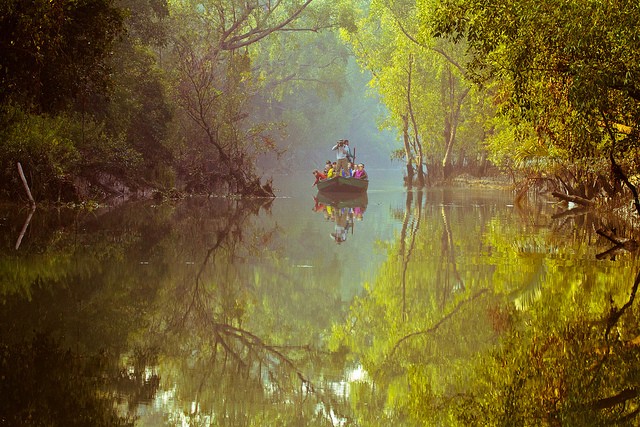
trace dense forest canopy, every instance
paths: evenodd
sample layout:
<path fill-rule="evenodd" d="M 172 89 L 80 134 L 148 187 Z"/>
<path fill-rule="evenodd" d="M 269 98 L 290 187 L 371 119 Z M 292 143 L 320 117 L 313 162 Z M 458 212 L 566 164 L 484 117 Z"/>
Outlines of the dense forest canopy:
<path fill-rule="evenodd" d="M 636 194 L 633 177 L 638 171 L 638 30 L 639 6 L 632 2 L 555 1 L 387 0 L 329 2 L 322 0 L 266 2 L 147 0 L 9 1 L 0 4 L 0 95 L 2 196 L 25 197 L 15 165 L 20 162 L 36 199 L 78 200 L 144 191 L 217 192 L 265 196 L 274 194 L 264 170 L 286 171 L 286 165 L 302 163 L 307 169 L 324 160 L 333 138 L 351 137 L 370 153 L 398 159 L 406 165 L 407 185 L 428 186 L 462 172 L 483 175 L 499 169 L 510 173 L 523 191 L 540 185 L 587 201 L 599 196 L 622 200 Z"/>
<path fill-rule="evenodd" d="M 349 137 L 366 163 L 378 155 L 403 163 L 406 185 L 418 188 L 448 182 L 458 174 L 508 173 L 522 192 L 543 188 L 584 207 L 602 204 L 627 212 L 632 198 L 638 211 L 640 90 L 640 3 L 616 0 L 418 0 L 252 0 L 4 0 L 0 8 L 0 198 L 25 200 L 21 169 L 36 201 L 79 201 L 145 193 L 168 197 L 192 192 L 273 197 L 269 173 L 286 173 L 323 164 L 335 139 Z M 98 216 L 88 210 L 60 209 L 63 226 L 30 236 L 31 246 L 17 251 L 31 218 L 30 214 L 15 245 L 20 224 L 2 224 L 12 231 L 3 262 L 3 370 L 8 397 L 0 406 L 18 420 L 33 420 L 31 412 L 15 412 L 46 377 L 49 402 L 69 395 L 77 408 L 57 404 L 40 413 L 88 423 L 79 407 L 104 414 L 102 426 L 120 422 L 109 400 L 119 395 L 100 379 L 128 389 L 133 404 L 154 393 L 159 384 L 143 381 L 144 367 L 158 363 L 153 357 L 163 345 L 170 374 L 187 396 L 223 391 L 227 380 L 244 392 L 231 405 L 208 394 L 199 398 L 224 405 L 219 410 L 244 415 L 247 403 L 276 420 L 283 415 L 260 399 L 247 399 L 246 390 L 262 398 L 262 371 L 238 370 L 260 364 L 315 417 L 318 401 L 336 401 L 330 392 L 310 400 L 300 385 L 309 383 L 299 366 L 310 367 L 319 356 L 332 360 L 325 366 L 360 365 L 371 380 L 356 383 L 344 409 L 359 424 L 454 425 L 629 425 L 640 415 L 640 315 L 635 300 L 640 283 L 637 256 L 619 256 L 639 249 L 633 238 L 603 252 L 596 233 L 608 227 L 635 234 L 638 222 L 627 227 L 582 216 L 552 216 L 547 208 L 530 210 L 501 201 L 502 210 L 478 202 L 467 215 L 456 204 L 456 190 L 442 189 L 441 198 L 423 204 L 424 192 L 406 191 L 405 208 L 392 213 L 401 228 L 390 242 L 378 242 L 386 260 L 375 277 L 351 303 L 345 323 L 333 323 L 343 307 L 332 258 L 313 269 L 284 257 L 310 234 L 306 225 L 288 229 L 253 220 L 268 201 L 232 197 L 192 198 L 173 204 L 115 207 L 111 215 Z M 81 355 L 130 346 L 135 373 L 123 380 L 116 352 L 101 359 L 70 358 L 61 344 L 38 336 L 20 346 L 10 346 L 35 331 L 57 329 L 83 345 L 75 349 Z M 52 316 L 29 316 L 24 304 L 54 308 Z M 77 338 L 67 327 L 76 323 L 90 326 L 94 331 Z M 205 388 L 200 375 L 182 376 L 181 372 L 207 372 Z M 216 354 L 229 356 L 220 366 L 211 362 Z M 267 341 L 289 346 L 287 354 Z M 109 377 L 85 375 L 103 369 Z M 308 339 L 313 346 L 289 347 Z M 329 352 L 314 353 L 329 341 Z M 563 220 L 557 230 L 548 218 Z"/>

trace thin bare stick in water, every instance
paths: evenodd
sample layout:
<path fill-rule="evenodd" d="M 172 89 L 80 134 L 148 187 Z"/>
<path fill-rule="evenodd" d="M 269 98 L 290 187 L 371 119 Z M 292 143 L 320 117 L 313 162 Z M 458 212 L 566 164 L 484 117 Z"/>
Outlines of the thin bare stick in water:
<path fill-rule="evenodd" d="M 35 206 L 35 201 L 32 195 L 25 176 L 20 162 L 17 162 L 17 166 L 19 175 L 21 179 L 26 192 L 30 202 L 32 206 Z"/>
<path fill-rule="evenodd" d="M 31 208 L 23 226 L 16 243 L 15 246 L 15 250 L 18 250 L 21 244 L 21 242 L 24 236 L 29 225 L 36 208 L 35 203 Z"/>

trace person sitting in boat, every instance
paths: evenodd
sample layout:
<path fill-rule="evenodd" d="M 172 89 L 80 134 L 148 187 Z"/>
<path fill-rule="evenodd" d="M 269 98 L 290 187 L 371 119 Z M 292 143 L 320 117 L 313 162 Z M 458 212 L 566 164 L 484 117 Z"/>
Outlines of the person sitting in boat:
<path fill-rule="evenodd" d="M 368 179 L 368 176 L 365 170 L 364 169 L 364 165 L 365 164 L 361 163 L 357 165 L 357 168 L 354 174 L 354 177 L 360 179 Z"/>
<path fill-rule="evenodd" d="M 354 165 L 352 164 L 354 163 L 349 162 L 348 165 L 347 172 L 346 176 L 349 177 L 353 177 L 356 170 Z"/>
<path fill-rule="evenodd" d="M 326 174 L 327 178 L 333 178 L 336 174 L 335 175 L 336 169 L 336 164 L 334 161 L 330 166 L 330 167 Z"/>
<path fill-rule="evenodd" d="M 318 182 L 322 180 L 327 179 L 327 175 L 324 173 L 317 170 L 315 170 L 312 172 L 315 178 L 315 182 L 311 185 L 313 186 L 317 185 Z"/>
<path fill-rule="evenodd" d="M 325 174 L 326 175 L 331 167 L 332 163 L 330 160 L 327 160 L 325 164 L 324 172 Z"/>

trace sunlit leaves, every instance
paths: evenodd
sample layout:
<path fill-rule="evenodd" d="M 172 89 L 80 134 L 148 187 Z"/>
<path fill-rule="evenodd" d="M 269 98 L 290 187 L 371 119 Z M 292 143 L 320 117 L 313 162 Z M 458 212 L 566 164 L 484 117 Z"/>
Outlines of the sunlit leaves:
<path fill-rule="evenodd" d="M 498 0 L 490 2 L 472 1 L 442 1 L 434 20 L 437 34 L 445 34 L 457 40 L 466 39 L 475 58 L 472 68 L 481 81 L 496 79 L 510 81 L 509 114 L 519 120 L 531 123 L 542 143 L 564 149 L 564 161 L 608 155 L 612 142 L 604 127 L 603 121 L 636 127 L 640 118 L 637 91 L 629 77 L 637 73 L 638 51 L 637 21 L 640 13 L 638 5 L 631 2 L 556 1 L 552 0 L 541 2 L 534 1 L 514 2 Z M 620 135 L 626 147 L 637 146 L 637 137 Z M 619 151 L 616 155 L 624 157 L 625 151 Z"/>
<path fill-rule="evenodd" d="M 389 257 L 376 282 L 352 305 L 349 321 L 334 337 L 349 346 L 371 376 L 370 388 L 386 395 L 384 411 L 398 424 L 451 425 L 545 425 L 560 420 L 577 425 L 603 425 L 628 415 L 632 420 L 637 402 L 631 392 L 625 413 L 619 392 L 638 385 L 638 371 L 631 361 L 637 358 L 636 339 L 640 331 L 636 320 L 637 302 L 628 306 L 614 326 L 615 334 L 604 339 L 609 316 L 629 301 L 637 262 L 632 256 L 617 261 L 595 261 L 595 254 L 603 248 L 585 243 L 589 232 L 577 233 L 574 238 L 554 232 L 540 211 L 477 208 L 477 218 L 452 207 L 453 195 L 446 195 L 439 210 L 428 204 L 423 210 L 424 220 L 410 230 L 415 241 L 404 250 L 402 239 L 389 248 Z"/>
<path fill-rule="evenodd" d="M 380 94 L 381 100 L 389 111 L 389 118 L 384 125 L 395 130 L 406 143 L 404 156 L 407 163 L 421 169 L 423 164 L 428 164 L 435 175 L 440 164 L 446 164 L 449 171 L 454 152 L 466 154 L 473 162 L 480 148 L 477 143 L 481 138 L 484 115 L 481 109 L 473 108 L 472 104 L 482 105 L 471 97 L 464 67 L 467 61 L 464 46 L 457 46 L 444 40 L 434 38 L 425 22 L 432 14 L 435 6 L 434 2 L 390 1 L 372 1 L 368 8 L 363 8 L 362 17 L 358 22 L 358 31 L 343 35 L 351 45 L 362 68 L 370 70 L 372 74 L 371 86 Z"/>

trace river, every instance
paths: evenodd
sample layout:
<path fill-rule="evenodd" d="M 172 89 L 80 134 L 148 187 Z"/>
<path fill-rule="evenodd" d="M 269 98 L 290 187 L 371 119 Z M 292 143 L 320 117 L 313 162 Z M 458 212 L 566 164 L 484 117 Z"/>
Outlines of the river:
<path fill-rule="evenodd" d="M 198 197 L 160 203 L 137 201 L 106 208 L 34 210 L 8 205 L 0 207 L 2 324 L 2 425 L 18 425 L 26 420 L 38 420 L 43 425 L 229 426 L 518 425 L 602 425 L 625 422 L 638 409 L 640 324 L 635 296 L 639 263 L 636 254 L 622 251 L 605 253 L 612 246 L 594 231 L 613 222 L 587 214 L 563 215 L 565 207 L 543 198 L 516 205 L 509 190 L 442 188 L 406 193 L 399 170 L 373 171 L 366 200 L 328 209 L 316 196 L 310 175 L 275 178 L 279 196 L 273 201 Z M 345 227 L 344 242 L 335 240 Z"/>

